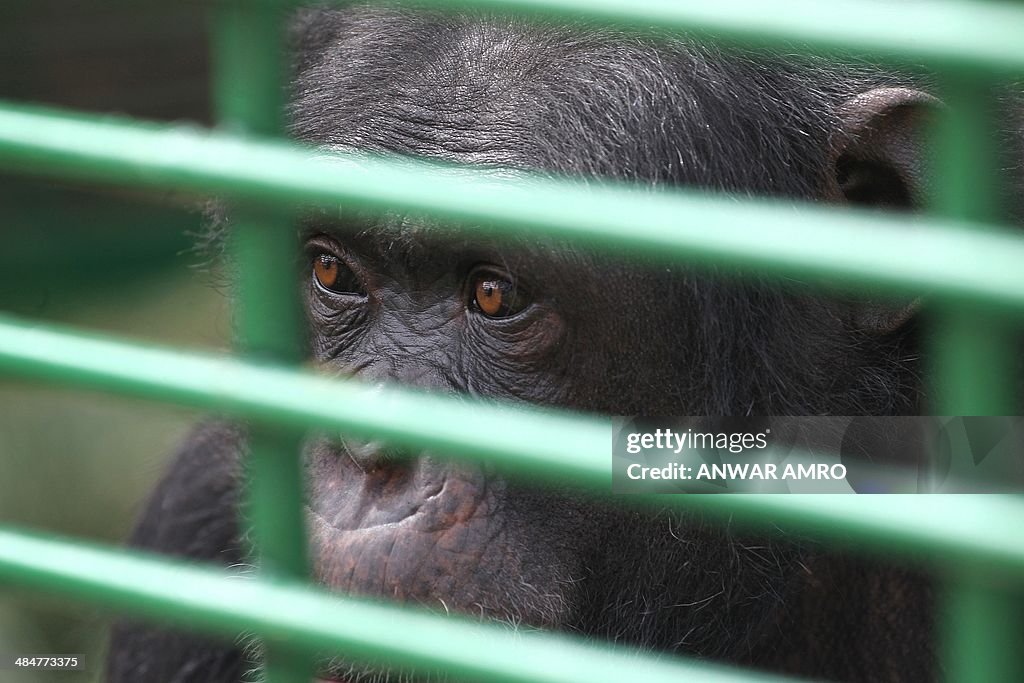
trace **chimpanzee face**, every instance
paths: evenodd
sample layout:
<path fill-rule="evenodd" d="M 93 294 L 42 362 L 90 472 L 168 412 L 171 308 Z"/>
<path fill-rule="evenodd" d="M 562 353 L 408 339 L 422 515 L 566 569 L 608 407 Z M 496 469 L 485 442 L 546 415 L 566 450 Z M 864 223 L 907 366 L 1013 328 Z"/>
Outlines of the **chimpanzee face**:
<path fill-rule="evenodd" d="M 836 382 L 850 381 L 849 406 L 857 405 L 857 359 L 850 356 L 849 310 L 766 283 L 710 278 L 685 268 L 596 255 L 574 245 L 504 236 L 493 239 L 410 216 L 311 216 L 306 220 L 303 286 L 313 358 L 331 373 L 484 399 L 525 402 L 609 414 L 702 415 L 836 410 Z M 884 203 L 906 189 L 898 173 L 878 174 L 879 165 L 861 164 L 857 143 L 884 147 L 886 111 L 903 108 L 897 122 L 905 127 L 922 97 L 909 90 L 876 91 L 845 115 L 871 127 L 870 135 L 841 132 L 843 110 L 808 112 L 802 130 L 791 130 L 792 107 L 822 105 L 801 88 L 808 76 L 747 63 L 711 62 L 699 49 L 674 43 L 636 42 L 597 33 L 582 37 L 519 25 L 427 17 L 419 20 L 368 10 L 339 20 L 319 53 L 307 56 L 297 82 L 293 126 L 298 137 L 333 149 L 395 153 L 522 173 L 568 174 L 627 180 L 651 187 L 682 185 L 794 197 Z M 488 465 L 453 464 L 441 453 L 400 451 L 378 442 L 325 435 L 309 445 L 310 521 L 317 579 L 334 589 L 523 624 L 609 635 L 640 643 L 666 642 L 698 653 L 728 653 L 783 600 L 795 551 L 769 544 L 765 553 L 748 554 L 728 535 L 675 515 L 640 514 L 570 487 L 528 487 L 501 477 Z M 710 559 L 731 554 L 729 591 L 721 591 L 721 566 Z M 516 439 L 506 424 L 480 424 L 494 439 Z M 623 614 L 619 606 L 640 599 L 648 611 Z M 701 618 L 710 604 L 718 619 Z"/>
<path fill-rule="evenodd" d="M 372 382 L 395 382 L 435 391 L 608 412 L 638 410 L 636 385 L 674 397 L 671 345 L 659 338 L 643 338 L 657 316 L 681 313 L 675 306 L 650 306 L 666 283 L 657 273 L 627 270 L 572 251 L 433 234 L 430 227 L 396 220 L 371 225 L 317 227 L 309 231 L 304 262 L 309 264 L 305 287 L 313 355 L 327 370 Z M 622 528 L 622 516 L 579 491 L 518 487 L 485 466 L 454 464 L 434 452 L 399 452 L 382 444 L 344 437 L 319 439 L 309 451 L 311 522 L 318 578 L 333 588 L 537 626 L 576 626 L 581 617 L 583 595 L 609 528 Z M 515 440 L 515 433 L 501 424 L 480 424 L 493 438 Z"/>

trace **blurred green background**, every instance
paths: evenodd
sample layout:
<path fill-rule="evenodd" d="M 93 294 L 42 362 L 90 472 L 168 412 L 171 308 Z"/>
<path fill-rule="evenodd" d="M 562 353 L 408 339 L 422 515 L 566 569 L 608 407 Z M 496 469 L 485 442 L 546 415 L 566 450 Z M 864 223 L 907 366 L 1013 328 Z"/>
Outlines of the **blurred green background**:
<path fill-rule="evenodd" d="M 203 218 L 192 202 L 175 197 L 44 181 L 11 174 L 0 174 L 0 312 L 169 344 L 224 349 L 231 329 L 224 296 L 217 286 L 217 272 L 190 246 Z M 209 98 L 205 3 L 189 0 L 167 3 L 137 3 L 124 0 L 8 0 L 0 5 L 0 98 L 169 121 L 209 122 Z M 122 542 L 170 453 L 197 416 L 174 408 L 92 393 L 0 379 L 0 523 L 24 526 L 43 532 L 113 543 Z M 0 585 L 0 653 L 45 654 L 86 653 L 88 672 L 0 672 L 0 681 L 14 683 L 99 681 L 108 617 L 94 609 L 44 595 L 30 594 Z"/>

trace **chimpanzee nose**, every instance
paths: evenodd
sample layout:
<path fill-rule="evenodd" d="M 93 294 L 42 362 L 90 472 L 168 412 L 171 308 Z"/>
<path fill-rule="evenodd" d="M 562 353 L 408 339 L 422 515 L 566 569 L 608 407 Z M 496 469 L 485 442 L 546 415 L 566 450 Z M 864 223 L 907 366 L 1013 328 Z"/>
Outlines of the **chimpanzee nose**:
<path fill-rule="evenodd" d="M 341 437 L 342 452 L 352 459 L 361 470 L 368 472 L 383 468 L 393 464 L 408 461 L 412 455 L 410 450 L 395 445 L 387 444 L 378 440 L 367 440 L 351 437 Z"/>

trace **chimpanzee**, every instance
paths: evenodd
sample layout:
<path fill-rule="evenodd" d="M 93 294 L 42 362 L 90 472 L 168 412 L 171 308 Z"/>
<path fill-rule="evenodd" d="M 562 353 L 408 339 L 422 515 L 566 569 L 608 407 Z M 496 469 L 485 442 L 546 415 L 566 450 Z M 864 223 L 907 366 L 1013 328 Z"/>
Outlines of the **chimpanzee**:
<path fill-rule="evenodd" d="M 588 25 L 542 23 L 502 16 L 360 6 L 306 11 L 297 20 L 291 119 L 293 137 L 332 149 L 398 153 L 517 172 L 613 179 L 652 187 L 691 186 L 728 193 L 913 210 L 928 190 L 925 127 L 940 104 L 923 81 L 858 63 L 735 50 L 651 31 L 635 33 Z M 592 253 L 553 241 L 485 238 L 410 215 L 342 213 L 312 213 L 303 223 L 303 278 L 310 356 L 327 370 L 365 380 L 618 415 L 897 415 L 925 411 L 917 301 L 815 295 L 796 283 L 756 277 L 739 280 Z M 610 504 L 566 485 L 528 486 L 432 452 L 400 452 L 384 443 L 320 434 L 307 440 L 308 516 L 316 580 L 333 589 L 454 611 L 523 626 L 558 629 L 626 644 L 833 680 L 927 681 L 937 676 L 931 583 L 914 569 L 837 556 L 795 537 L 757 536 L 687 514 Z M 245 529 L 235 514 L 245 436 L 241 428 L 215 424 L 199 428 L 182 448 L 149 503 L 131 541 L 135 547 L 231 565 L 246 563 Z M 114 630 L 108 665 L 109 681 L 229 682 L 256 674 L 245 646 L 124 624 Z M 317 675 L 329 680 L 390 680 L 389 675 L 331 659 Z M 516 439 L 505 424 L 479 424 L 496 439 Z"/>

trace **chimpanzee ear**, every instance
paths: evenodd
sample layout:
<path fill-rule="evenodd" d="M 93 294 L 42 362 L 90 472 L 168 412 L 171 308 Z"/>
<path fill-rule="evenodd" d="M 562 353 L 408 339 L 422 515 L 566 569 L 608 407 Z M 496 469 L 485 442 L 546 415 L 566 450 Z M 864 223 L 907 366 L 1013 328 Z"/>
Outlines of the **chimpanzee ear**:
<path fill-rule="evenodd" d="M 872 89 L 849 100 L 839 110 L 840 125 L 832 145 L 834 181 L 831 194 L 834 200 L 865 206 L 912 209 L 923 205 L 928 188 L 927 130 L 931 119 L 942 105 L 935 97 L 911 88 L 893 87 Z"/>
<path fill-rule="evenodd" d="M 928 177 L 929 165 L 927 137 L 931 119 L 942 106 L 938 99 L 921 91 L 908 88 L 893 87 L 875 89 L 861 94 L 846 102 L 839 110 L 840 127 L 833 140 L 830 200 L 867 207 L 913 210 L 924 205 L 929 187 Z M 916 316 L 919 299 L 891 299 L 860 298 L 851 303 L 850 324 L 870 334 L 883 335 L 897 331 Z"/>

